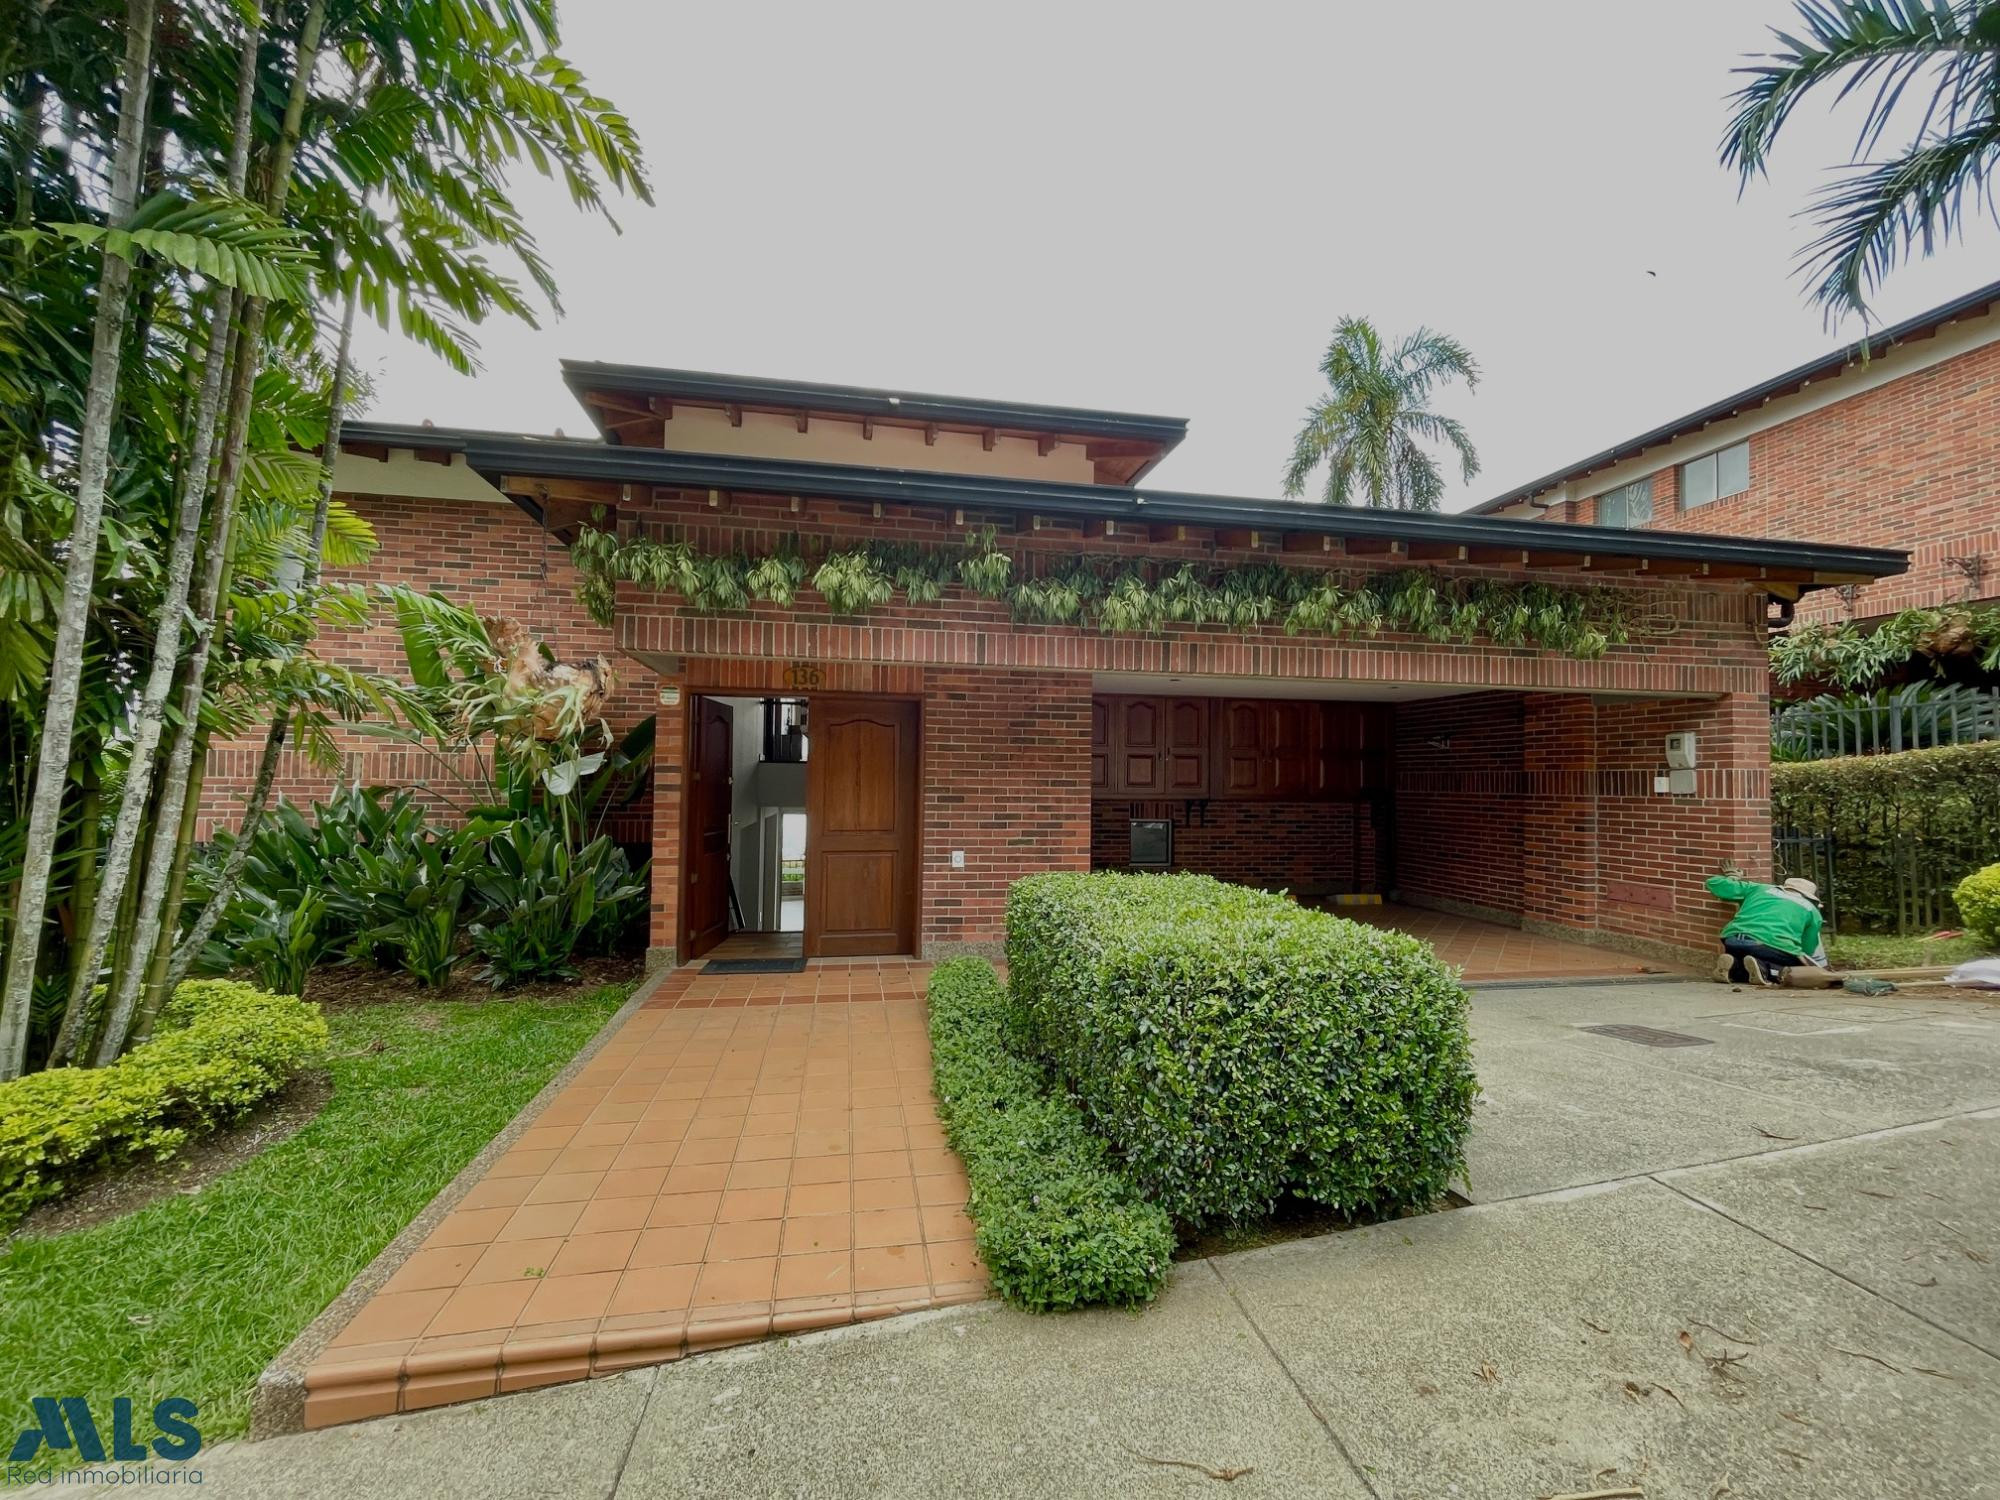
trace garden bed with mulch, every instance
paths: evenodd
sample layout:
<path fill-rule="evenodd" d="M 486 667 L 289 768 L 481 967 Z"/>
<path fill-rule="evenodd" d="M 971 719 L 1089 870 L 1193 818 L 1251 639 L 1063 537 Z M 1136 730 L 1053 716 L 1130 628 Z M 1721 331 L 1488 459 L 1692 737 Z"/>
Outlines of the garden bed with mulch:
<path fill-rule="evenodd" d="M 577 960 L 578 977 L 572 981 L 536 980 L 498 991 L 476 977 L 476 967 L 466 964 L 444 987 L 421 987 L 406 973 L 357 965 L 336 965 L 313 969 L 304 998 L 329 1010 L 407 1002 L 423 1004 L 504 1002 L 526 995 L 553 1001 L 589 994 L 610 986 L 635 984 L 643 975 L 643 959 L 618 955 Z"/>
<path fill-rule="evenodd" d="M 120 1164 L 101 1173 L 66 1196 L 37 1206 L 10 1232 L 14 1235 L 45 1237 L 64 1234 L 110 1222 L 172 1196 L 192 1196 L 228 1172 L 295 1135 L 318 1115 L 333 1094 L 331 1077 L 317 1069 L 300 1076 L 232 1124 L 194 1140 L 167 1160 Z"/>

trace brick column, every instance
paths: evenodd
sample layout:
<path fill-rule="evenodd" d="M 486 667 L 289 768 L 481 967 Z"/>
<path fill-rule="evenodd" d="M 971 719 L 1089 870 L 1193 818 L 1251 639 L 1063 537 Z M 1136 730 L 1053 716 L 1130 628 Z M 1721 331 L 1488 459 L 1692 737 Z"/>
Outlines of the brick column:
<path fill-rule="evenodd" d="M 1002 950 L 1007 887 L 1020 876 L 1047 870 L 1089 870 L 1091 834 L 1090 749 L 1091 678 L 1087 675 L 974 669 L 927 669 L 922 720 L 923 814 L 920 949 L 927 958 L 966 952 L 998 957 Z M 950 863 L 954 850 L 966 856 L 962 869 Z"/>
<path fill-rule="evenodd" d="M 657 680 L 662 696 L 668 687 L 680 691 L 680 701 L 672 706 L 661 704 L 657 710 L 652 809 L 653 845 L 651 872 L 651 914 L 647 969 L 679 964 L 680 958 L 678 933 L 682 842 L 682 790 L 684 780 L 689 701 L 683 678 L 662 676 Z"/>
<path fill-rule="evenodd" d="M 1599 812 L 1600 930 L 1634 948 L 1687 958 L 1711 953 L 1727 910 L 1705 893 L 1703 880 L 1731 862 L 1755 878 L 1768 878 L 1771 866 L 1768 697 L 1760 693 L 1696 700 L 1601 700 L 1597 703 Z M 1654 791 L 1655 778 L 1666 774 L 1663 739 L 1676 730 L 1697 734 L 1697 762 L 1694 793 L 1679 795 Z"/>
<path fill-rule="evenodd" d="M 1525 928 L 1595 929 L 1598 911 L 1597 727 L 1595 702 L 1586 695 L 1528 695 L 1524 698 L 1522 748 L 1523 784 L 1521 917 Z"/>

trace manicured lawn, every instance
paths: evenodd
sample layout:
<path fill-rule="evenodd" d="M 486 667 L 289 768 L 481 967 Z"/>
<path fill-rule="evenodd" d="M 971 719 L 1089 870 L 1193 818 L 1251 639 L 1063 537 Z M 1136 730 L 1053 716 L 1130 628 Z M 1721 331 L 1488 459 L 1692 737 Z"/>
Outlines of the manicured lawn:
<path fill-rule="evenodd" d="M 1869 970 L 1958 964 L 1985 955 L 1986 946 L 1971 935 L 1935 940 L 1922 937 L 1902 937 L 1867 935 L 1840 935 L 1827 938 L 1828 957 L 1832 968 L 1847 970 Z"/>
<path fill-rule="evenodd" d="M 477 1004 L 384 1004 L 341 1010 L 330 1015 L 332 1096 L 321 1114 L 297 1134 L 192 1195 L 165 1199 L 121 1219 L 53 1238 L 20 1240 L 0 1254 L 0 1422 L 9 1436 L 26 1424 L 30 1395 L 86 1395 L 100 1414 L 128 1395 L 141 1415 L 168 1394 L 192 1398 L 205 1444 L 244 1431 L 256 1375 L 600 1027 L 629 991 L 616 986 L 568 1000 L 509 999 Z"/>

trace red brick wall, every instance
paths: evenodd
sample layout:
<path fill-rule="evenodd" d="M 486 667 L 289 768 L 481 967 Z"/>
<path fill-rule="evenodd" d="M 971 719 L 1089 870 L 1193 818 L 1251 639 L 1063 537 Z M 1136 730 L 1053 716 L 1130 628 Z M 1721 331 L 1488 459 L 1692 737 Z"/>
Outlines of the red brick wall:
<path fill-rule="evenodd" d="M 1760 694 L 1713 699 L 1655 700 L 1559 695 L 1488 694 L 1401 706 L 1397 712 L 1396 885 L 1410 903 L 1512 917 L 1531 927 L 1595 933 L 1651 952 L 1708 950 L 1728 913 L 1702 890 L 1702 881 L 1728 863 L 1765 878 L 1770 869 L 1768 703 Z M 1653 778 L 1665 774 L 1664 738 L 1682 730 L 1696 733 L 1699 765 L 1693 796 L 1656 793 Z"/>
<path fill-rule="evenodd" d="M 1595 702 L 1581 695 L 1537 695 L 1522 699 L 1522 825 L 1521 912 L 1539 921 L 1586 929 L 1596 926 L 1600 873 Z"/>
<path fill-rule="evenodd" d="M 1776 425 L 1749 437 L 1751 484 L 1747 492 L 1684 512 L 1678 508 L 1678 470 L 1668 466 L 1655 475 L 1653 529 L 1889 547 L 1912 553 L 1907 573 L 1859 589 L 1853 611 L 1860 619 L 1965 599 L 2000 597 L 2000 342 L 1994 342 Z M 1849 606 L 1830 589 L 1807 596 L 1799 610 L 1806 619 L 1844 618 Z M 1595 498 L 1540 512 L 1550 520 L 1595 521 Z M 1946 558 L 1983 557 L 1988 568 L 1982 584 L 1974 587 Z"/>
<path fill-rule="evenodd" d="M 1705 946 L 1720 915 L 1686 890 L 1730 853 L 1751 869 L 1765 863 L 1762 605 L 1751 586 L 1630 579 L 1642 616 L 1634 640 L 1592 663 L 1536 652 L 1390 638 L 1339 641 L 1175 626 L 1158 638 L 1111 636 L 1089 629 L 1014 627 L 1002 605 L 953 591 L 937 606 L 894 606 L 862 620 L 833 618 L 810 592 L 791 610 L 762 605 L 730 617 L 684 613 L 676 598 L 621 588 L 620 642 L 648 664 L 620 658 L 619 727 L 656 709 L 656 686 L 679 686 L 681 703 L 661 710 L 651 822 L 655 838 L 654 945 L 670 955 L 675 940 L 685 717 L 693 693 L 797 691 L 804 667 L 824 692 L 883 692 L 922 699 L 925 767 L 920 933 L 926 953 L 993 947 L 1001 938 L 1006 884 L 1035 869 L 1089 867 L 1094 854 L 1115 863 L 1120 829 L 1094 829 L 1087 775 L 1092 673 L 1211 674 L 1257 682 L 1277 678 L 1461 684 L 1484 690 L 1399 711 L 1395 854 L 1400 885 L 1414 899 L 1474 905 L 1573 930 L 1596 929 L 1623 940 Z M 566 657 L 610 648 L 573 602 L 573 573 L 532 524 L 513 510 L 442 502 L 364 502 L 384 541 L 373 574 L 437 588 L 490 614 L 511 614 L 547 631 Z M 1180 829 L 1181 855 L 1234 877 L 1367 888 L 1374 873 L 1355 864 L 1350 809 L 1213 803 L 1208 829 Z M 720 515 L 688 500 L 656 501 L 655 520 L 680 522 L 701 546 L 759 548 L 793 532 L 946 541 L 983 519 L 969 514 L 957 526 L 889 504 L 878 521 L 869 506 L 735 497 Z M 1072 554 L 1078 550 L 1245 560 L 1254 554 L 1191 538 L 1147 544 L 1048 529 L 1010 536 L 1016 551 Z M 1705 779 L 1696 799 L 1668 799 L 1649 791 L 1667 728 L 1702 732 Z M 354 775 L 411 781 L 425 773 L 406 753 L 354 741 Z M 338 659 L 385 667 L 399 656 L 392 633 L 380 627 L 336 643 Z M 222 746 L 213 800 L 236 778 Z M 1360 572 L 1394 564 L 1351 558 L 1333 564 Z M 323 788 L 325 777 L 300 772 L 293 786 Z M 949 867 L 954 848 L 967 852 L 964 871 Z"/>
<path fill-rule="evenodd" d="M 1523 695 L 1488 693 L 1402 705 L 1395 711 L 1395 886 L 1403 897 L 1422 904 L 1519 914 L 1523 842 Z"/>
<path fill-rule="evenodd" d="M 1090 867 L 1090 679 L 1087 675 L 1007 672 L 972 669 L 927 671 L 923 702 L 923 875 L 920 923 L 922 949 L 926 957 L 968 951 L 1000 953 L 1007 887 L 1020 876 L 1052 869 L 1084 870 Z M 950 868 L 952 850 L 965 851 L 965 869 Z"/>
<path fill-rule="evenodd" d="M 952 590 L 938 603 L 912 606 L 899 599 L 861 619 L 836 616 L 809 590 L 788 608 L 762 602 L 734 615 L 701 615 L 682 609 L 679 598 L 620 584 L 618 636 L 622 648 L 644 656 L 886 664 L 1055 671 L 1131 672 L 1373 682 L 1393 681 L 1576 692 L 1763 692 L 1769 680 L 1754 586 L 1631 576 L 1616 585 L 1639 604 L 1640 622 L 1632 640 L 1593 662 L 1542 652 L 1393 636 L 1328 639 L 1288 635 L 1280 625 L 1247 630 L 1174 626 L 1158 637 L 1110 635 L 1089 627 L 1015 627 L 1004 604 Z M 869 504 L 811 501 L 795 513 L 786 499 L 735 495 L 719 514 L 701 500 L 657 495 L 642 514 L 650 529 L 683 537 L 702 550 L 763 553 L 797 536 L 956 544 L 985 518 L 966 510 L 960 523 L 886 502 L 878 519 Z M 1271 542 L 1256 550 L 1195 539 L 1157 542 L 1097 537 L 1047 524 L 1005 538 L 1016 556 L 1189 558 L 1228 564 L 1281 559 Z M 1542 581 L 1583 582 L 1558 575 L 1459 565 L 1445 571 L 1469 577 L 1533 577 Z M 1380 558 L 1335 558 L 1328 565 L 1355 574 L 1390 571 L 1408 564 Z"/>
<path fill-rule="evenodd" d="M 912 696 L 921 700 L 920 754 L 923 770 L 921 809 L 919 943 L 927 956 L 974 950 L 997 955 L 1003 935 L 1006 888 L 1022 875 L 1050 869 L 1088 869 L 1090 861 L 1089 786 L 1090 682 L 1087 676 L 877 667 L 849 664 L 826 667 L 818 686 L 821 692 Z M 683 770 L 689 706 L 696 692 L 798 694 L 784 662 L 696 659 L 667 681 L 682 689 L 682 702 L 662 711 L 653 798 L 656 870 L 677 872 L 681 850 Z M 653 880 L 651 941 L 662 960 L 678 949 L 678 879 Z M 965 851 L 965 868 L 951 868 L 953 850 Z"/>
<path fill-rule="evenodd" d="M 442 595 L 487 617 L 512 617 L 527 623 L 562 659 L 610 658 L 617 685 L 607 716 L 615 733 L 622 733 L 653 712 L 654 684 L 651 671 L 617 651 L 609 631 L 591 621 L 574 598 L 578 578 L 561 543 L 545 539 L 529 517 L 512 505 L 431 499 L 342 498 L 375 528 L 379 548 L 364 569 L 329 571 L 332 580 L 397 583 Z M 280 767 L 277 790 L 300 805 L 326 795 L 336 782 L 428 787 L 441 810 L 463 799 L 455 781 L 428 754 L 350 732 L 338 733 L 342 764 L 336 774 L 288 750 Z M 203 789 L 200 836 L 236 826 L 264 746 L 262 733 L 240 741 L 218 741 L 211 747 Z M 374 625 L 362 631 L 327 631 L 316 647 L 321 656 L 346 666 L 403 677 L 403 656 L 392 616 L 380 610 Z M 640 805 L 621 818 L 618 836 L 643 838 L 651 813 Z"/>
<path fill-rule="evenodd" d="M 1172 868 L 1254 886 L 1316 895 L 1375 890 L 1377 879 L 1372 812 L 1366 804 L 1213 800 L 1198 803 L 1102 801 L 1092 803 L 1091 866 L 1100 869 L 1129 869 L 1131 818 L 1169 818 L 1174 824 Z"/>
<path fill-rule="evenodd" d="M 1701 882 L 1730 862 L 1757 878 L 1769 878 L 1772 854 L 1769 817 L 1768 700 L 1757 694 L 1716 700 L 1676 702 L 1601 699 L 1596 706 L 1597 799 L 1599 888 L 1598 930 L 1680 947 L 1712 949 L 1728 911 L 1704 892 Z M 1696 732 L 1699 764 L 1693 797 L 1661 795 L 1652 790 L 1654 777 L 1665 772 L 1663 739 L 1677 730 Z"/>

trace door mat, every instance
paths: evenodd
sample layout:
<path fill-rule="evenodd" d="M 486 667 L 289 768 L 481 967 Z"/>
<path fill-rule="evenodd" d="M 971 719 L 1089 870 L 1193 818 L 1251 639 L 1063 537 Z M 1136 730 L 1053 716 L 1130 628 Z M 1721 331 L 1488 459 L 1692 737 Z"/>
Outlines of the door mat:
<path fill-rule="evenodd" d="M 708 960 L 701 971 L 708 975 L 780 974 L 804 972 L 806 961 L 803 957 L 788 958 Z"/>

